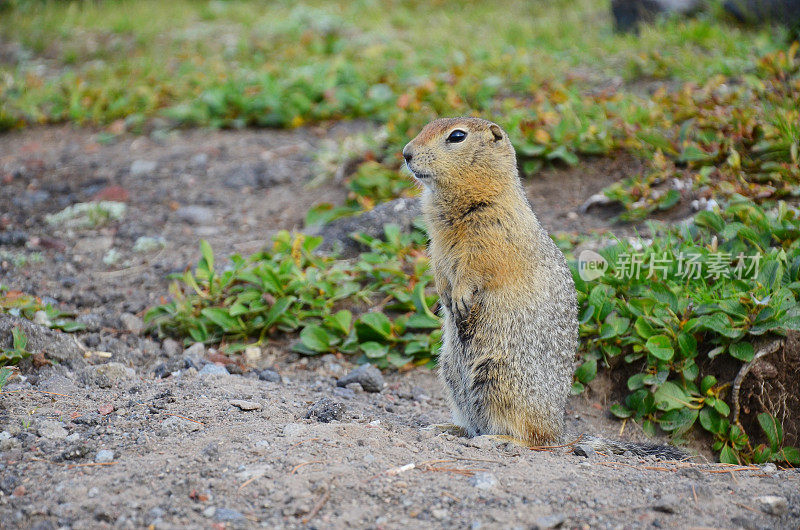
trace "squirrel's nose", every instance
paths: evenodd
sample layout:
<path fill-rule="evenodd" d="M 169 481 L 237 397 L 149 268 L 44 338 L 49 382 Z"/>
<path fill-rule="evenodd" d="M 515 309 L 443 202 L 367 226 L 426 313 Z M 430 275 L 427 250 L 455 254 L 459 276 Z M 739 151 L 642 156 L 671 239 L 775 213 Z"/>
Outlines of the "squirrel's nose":
<path fill-rule="evenodd" d="M 403 150 L 403 156 L 406 162 L 407 163 L 408 163 L 412 160 L 413 156 L 410 149 L 409 149 L 407 145 Z"/>

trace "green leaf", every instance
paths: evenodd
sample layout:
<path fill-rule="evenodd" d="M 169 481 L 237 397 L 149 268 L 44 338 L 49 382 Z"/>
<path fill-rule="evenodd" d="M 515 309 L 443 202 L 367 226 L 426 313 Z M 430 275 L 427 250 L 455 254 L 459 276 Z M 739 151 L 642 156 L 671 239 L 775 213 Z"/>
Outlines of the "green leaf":
<path fill-rule="evenodd" d="M 649 338 L 645 346 L 648 351 L 656 357 L 667 362 L 673 357 L 674 353 L 670 339 L 665 335 L 656 335 Z"/>
<path fill-rule="evenodd" d="M 3 387 L 10 377 L 11 373 L 12 375 L 12 370 L 4 367 L 5 368 L 0 368 L 0 389 L 1 391 Z"/>
<path fill-rule="evenodd" d="M 773 452 L 777 452 L 783 441 L 783 434 L 782 427 L 778 421 L 771 415 L 767 413 L 761 413 L 757 415 L 757 419 L 768 440 L 770 446 Z"/>
<path fill-rule="evenodd" d="M 730 413 L 730 409 L 728 405 L 721 399 L 717 399 L 714 403 L 713 408 L 719 413 L 721 417 L 727 417 Z"/>
<path fill-rule="evenodd" d="M 414 314 L 409 317 L 406 327 L 420 329 L 437 329 L 442 326 L 439 318 L 434 316 L 430 316 L 426 314 Z"/>
<path fill-rule="evenodd" d="M 234 318 L 229 315 L 227 310 L 219 308 L 206 308 L 201 310 L 201 314 L 223 329 L 226 333 L 234 330 L 239 329 L 239 322 Z"/>
<path fill-rule="evenodd" d="M 680 352 L 684 358 L 694 358 L 697 354 L 697 342 L 695 338 L 690 334 L 685 332 L 679 332 L 677 340 Z"/>
<path fill-rule="evenodd" d="M 712 388 L 713 386 L 717 384 L 717 378 L 712 375 L 706 375 L 701 382 L 701 386 L 700 388 L 701 394 L 705 396 L 707 394 L 708 390 Z"/>
<path fill-rule="evenodd" d="M 332 321 L 335 325 L 336 330 L 340 332 L 344 335 L 348 334 L 350 331 L 352 320 L 352 313 L 347 310 L 340 310 L 332 316 Z"/>
<path fill-rule="evenodd" d="M 641 338 L 647 339 L 656 334 L 655 330 L 651 325 L 645 318 L 640 316 L 636 320 L 634 326 L 637 333 Z"/>
<path fill-rule="evenodd" d="M 666 411 L 659 419 L 659 423 L 662 428 L 667 431 L 685 432 L 693 426 L 698 416 L 698 411 L 693 409 L 683 408 Z"/>
<path fill-rule="evenodd" d="M 313 351 L 320 353 L 330 351 L 331 341 L 325 329 L 318 325 L 311 324 L 306 326 L 300 333 L 300 340 L 303 345 Z"/>
<path fill-rule="evenodd" d="M 708 431 L 714 434 L 721 434 L 726 427 L 726 422 L 720 418 L 719 414 L 714 409 L 705 406 L 700 412 L 698 418 L 702 426 Z"/>
<path fill-rule="evenodd" d="M 587 384 L 595 378 L 597 371 L 597 361 L 594 359 L 589 359 L 580 365 L 575 372 L 575 378 L 582 383 Z"/>
<path fill-rule="evenodd" d="M 404 366 L 413 360 L 413 358 L 408 356 L 402 355 L 395 352 L 391 352 L 386 357 L 390 364 L 397 368 Z"/>
<path fill-rule="evenodd" d="M 724 463 L 735 464 L 741 463 L 736 452 L 736 451 L 726 444 L 723 447 L 720 454 L 720 462 Z"/>
<path fill-rule="evenodd" d="M 287 297 L 278 298 L 266 314 L 264 327 L 268 329 L 278 322 L 288 309 L 291 304 L 295 301 L 295 297 L 291 296 Z"/>
<path fill-rule="evenodd" d="M 676 384 L 668 381 L 662 384 L 655 393 L 654 397 L 658 408 L 665 411 L 677 409 L 681 409 L 689 405 L 691 398 L 685 391 Z"/>
<path fill-rule="evenodd" d="M 356 325 L 357 334 L 360 340 L 365 342 L 371 340 L 384 341 L 391 338 L 392 325 L 390 320 L 385 314 L 378 312 L 373 312 L 362 315 Z"/>
<path fill-rule="evenodd" d="M 644 380 L 647 375 L 642 373 L 638 373 L 629 377 L 627 383 L 628 389 L 632 391 L 634 390 L 641 389 L 644 385 Z"/>
<path fill-rule="evenodd" d="M 622 419 L 631 417 L 633 415 L 633 411 L 632 411 L 623 405 L 619 404 L 615 404 L 610 407 L 610 411 L 617 417 Z"/>
<path fill-rule="evenodd" d="M 748 362 L 752 361 L 754 354 L 754 348 L 752 344 L 748 342 L 737 342 L 730 344 L 728 350 L 729 354 L 733 357 L 744 362 Z"/>
<path fill-rule="evenodd" d="M 382 358 L 386 356 L 389 350 L 388 345 L 385 345 L 375 342 L 370 341 L 360 344 L 360 347 L 367 357 L 371 359 L 375 359 Z"/>
<path fill-rule="evenodd" d="M 585 385 L 580 382 L 576 381 L 572 384 L 571 390 L 571 394 L 574 395 L 579 395 L 585 391 Z"/>
<path fill-rule="evenodd" d="M 800 449 L 793 447 L 785 447 L 781 449 L 780 454 L 784 460 L 789 464 L 796 465 L 800 464 Z"/>
<path fill-rule="evenodd" d="M 12 335 L 12 339 L 13 349 L 23 351 L 26 349 L 28 343 L 28 339 L 26 335 L 23 330 L 19 327 L 15 327 L 11 329 Z"/>
<path fill-rule="evenodd" d="M 700 317 L 700 326 L 707 330 L 713 331 L 729 338 L 737 338 L 742 335 L 741 331 L 733 328 L 730 318 L 724 313 L 718 312 L 710 315 L 704 315 Z"/>

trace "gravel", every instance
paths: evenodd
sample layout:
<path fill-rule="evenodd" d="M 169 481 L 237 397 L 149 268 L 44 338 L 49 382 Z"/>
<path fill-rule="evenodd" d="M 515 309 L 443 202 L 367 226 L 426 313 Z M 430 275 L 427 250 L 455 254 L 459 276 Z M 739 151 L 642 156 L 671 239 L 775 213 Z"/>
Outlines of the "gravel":
<path fill-rule="evenodd" d="M 341 403 L 326 397 L 317 401 L 310 407 L 306 413 L 305 418 L 313 419 L 322 423 L 328 423 L 335 420 L 341 420 L 344 414 L 345 406 Z"/>
<path fill-rule="evenodd" d="M 374 365 L 364 364 L 355 369 L 337 381 L 337 386 L 346 388 L 349 384 L 356 383 L 360 384 L 364 391 L 375 393 L 382 390 L 384 386 L 384 378 L 380 371 Z"/>

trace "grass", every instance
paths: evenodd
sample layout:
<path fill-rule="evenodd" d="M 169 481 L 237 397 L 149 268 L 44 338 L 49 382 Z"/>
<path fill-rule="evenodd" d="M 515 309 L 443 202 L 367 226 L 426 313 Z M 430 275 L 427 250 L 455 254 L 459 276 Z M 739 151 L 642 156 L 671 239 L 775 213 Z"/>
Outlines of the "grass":
<path fill-rule="evenodd" d="M 3 15 L 0 27 L 6 38 L 19 43 L 31 57 L 20 64 L 0 66 L 4 124 L 70 121 L 100 125 L 124 118 L 135 124 L 157 115 L 170 116 L 183 123 L 234 126 L 246 125 L 293 126 L 320 119 L 365 116 L 385 121 L 400 95 L 443 79 L 455 81 L 452 92 L 437 94 L 451 99 L 466 98 L 473 108 L 485 98 L 501 94 L 527 95 L 541 85 L 574 77 L 587 86 L 600 85 L 621 75 L 626 82 L 655 77 L 698 82 L 717 74 L 738 75 L 746 72 L 756 57 L 779 47 L 781 37 L 765 29 L 749 33 L 706 18 L 644 30 L 639 37 L 612 34 L 606 4 L 583 0 L 546 2 L 508 2 L 502 6 L 456 2 L 267 2 L 156 2 L 108 2 L 19 1 Z"/>
<path fill-rule="evenodd" d="M 646 170 L 606 189 L 606 195 L 624 206 L 623 220 L 641 220 L 693 196 L 717 200 L 725 207 L 701 213 L 690 228 L 654 227 L 655 239 L 643 252 L 625 241 L 600 251 L 610 273 L 583 281 L 573 261 L 581 311 L 581 360 L 572 389 L 581 393 L 601 368 L 628 372 L 626 398 L 611 409 L 618 417 L 636 419 L 650 433 L 660 428 L 680 439 L 693 428 L 707 433 L 724 462 L 800 462 L 800 452 L 785 445 L 781 426 L 769 413 L 758 414 L 759 432 L 749 432 L 730 416 L 731 390 L 723 375 L 753 358 L 759 336 L 779 336 L 799 327 L 797 312 L 800 222 L 794 209 L 774 200 L 797 196 L 800 183 L 800 60 L 785 31 L 774 28 L 743 29 L 723 21 L 717 7 L 693 19 L 665 19 L 635 35 L 617 35 L 611 31 L 608 3 L 585 0 L 489 3 L 449 2 L 187 2 L 66 2 L 17 0 L 0 17 L 1 34 L 22 47 L 19 62 L 0 64 L 0 129 L 63 122 L 104 127 L 108 142 L 122 129 L 138 132 L 173 126 L 288 127 L 363 117 L 382 126 L 376 139 L 352 139 L 346 148 L 320 153 L 321 179 L 347 165 L 354 169 L 343 177 L 350 194 L 345 206 L 320 205 L 308 213 L 308 224 L 325 222 L 413 192 L 400 170 L 399 148 L 430 118 L 468 113 L 491 118 L 507 128 L 527 176 L 547 164 L 579 164 L 582 158 L 627 151 L 646 160 Z M 228 268 L 215 265 L 213 251 L 204 243 L 197 267 L 177 277 L 168 302 L 151 309 L 146 320 L 160 333 L 223 346 L 233 356 L 248 343 L 293 339 L 293 350 L 311 355 L 338 351 L 387 368 L 434 364 L 440 332 L 421 231 L 404 235 L 390 225 L 383 239 L 359 238 L 371 249 L 352 262 L 314 255 L 319 239 L 281 233 L 270 250 L 247 257 L 232 256 Z M 670 260 L 671 265 L 650 278 L 618 276 L 620 255 Z M 728 273 L 717 277 L 685 278 L 674 268 L 684 254 L 696 255 L 700 265 Z M 734 277 L 739 252 L 760 255 L 761 271 L 747 278 Z M 573 238 L 558 239 L 568 253 Z"/>

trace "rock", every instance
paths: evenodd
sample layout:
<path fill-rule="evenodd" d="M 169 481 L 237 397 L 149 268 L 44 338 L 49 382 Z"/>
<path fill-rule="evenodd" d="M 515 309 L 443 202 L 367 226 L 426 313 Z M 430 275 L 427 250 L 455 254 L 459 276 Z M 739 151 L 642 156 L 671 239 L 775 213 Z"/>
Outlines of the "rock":
<path fill-rule="evenodd" d="M 96 383 L 103 388 L 110 388 L 115 383 L 126 380 L 135 378 L 136 375 L 134 370 L 118 362 L 110 362 L 105 364 L 96 366 L 93 369 Z"/>
<path fill-rule="evenodd" d="M 696 497 L 698 501 L 710 502 L 715 498 L 714 490 L 709 486 L 705 484 L 697 482 L 692 482 L 689 486 L 686 492 L 686 498 L 693 499 Z"/>
<path fill-rule="evenodd" d="M 239 189 L 247 187 L 254 188 L 263 186 L 266 166 L 263 162 L 254 162 L 239 165 L 231 170 L 222 178 L 222 182 L 225 187 L 235 189 Z"/>
<path fill-rule="evenodd" d="M 184 356 L 199 356 L 201 357 L 205 355 L 205 346 L 202 342 L 198 342 L 193 344 L 187 348 L 183 352 Z"/>
<path fill-rule="evenodd" d="M 567 517 L 563 514 L 553 514 L 551 515 L 538 517 L 534 522 L 532 528 L 536 530 L 545 530 L 560 527 L 565 521 Z"/>
<path fill-rule="evenodd" d="M 236 375 L 242 375 L 243 371 L 241 367 L 235 363 L 228 363 L 224 365 L 229 374 Z"/>
<path fill-rule="evenodd" d="M 355 392 L 349 388 L 335 387 L 333 390 L 333 394 L 334 396 L 346 399 L 351 399 L 355 398 Z"/>
<path fill-rule="evenodd" d="M 252 364 L 259 360 L 261 358 L 262 354 L 261 348 L 257 346 L 247 346 L 244 351 L 244 357 L 247 363 Z"/>
<path fill-rule="evenodd" d="M 281 378 L 280 374 L 272 370 L 266 369 L 258 372 L 258 378 L 265 381 L 277 383 L 280 383 L 282 379 Z"/>
<path fill-rule="evenodd" d="M 767 495 L 754 498 L 755 501 L 763 512 L 771 515 L 781 516 L 788 512 L 788 500 L 784 497 L 773 495 Z"/>
<path fill-rule="evenodd" d="M 344 387 L 351 383 L 359 383 L 366 392 L 380 392 L 383 388 L 384 384 L 384 380 L 380 371 L 372 365 L 364 364 L 355 369 L 348 374 L 337 381 L 337 386 Z"/>
<path fill-rule="evenodd" d="M 161 363 L 154 368 L 153 373 L 154 377 L 158 379 L 162 379 L 171 376 L 171 371 L 166 363 Z"/>
<path fill-rule="evenodd" d="M 318 235 L 323 237 L 323 243 L 317 248 L 317 252 L 329 253 L 334 252 L 338 253 L 345 258 L 355 257 L 362 251 L 366 249 L 351 238 L 349 234 L 362 232 L 373 237 L 383 237 L 385 224 L 397 224 L 405 232 L 411 231 L 414 222 L 421 214 L 421 210 L 418 200 L 413 198 L 399 198 L 379 205 L 369 211 L 356 216 L 341 218 L 322 226 L 306 227 L 306 233 L 310 235 Z"/>
<path fill-rule="evenodd" d="M 181 352 L 181 347 L 179 343 L 173 339 L 167 338 L 162 343 L 162 350 L 165 356 L 170 357 L 177 357 Z"/>
<path fill-rule="evenodd" d="M 214 213 L 212 209 L 203 206 L 195 205 L 189 205 L 191 206 L 180 207 L 175 213 L 178 218 L 183 221 L 193 225 L 209 225 L 214 223 Z"/>
<path fill-rule="evenodd" d="M 28 339 L 27 350 L 32 353 L 47 352 L 47 357 L 71 368 L 76 368 L 80 366 L 85 366 L 85 360 L 82 351 L 70 335 L 52 330 L 46 327 L 38 325 L 26 319 L 12 316 L 6 313 L 0 313 L 0 347 L 11 347 L 11 330 L 18 326 L 25 334 Z"/>
<path fill-rule="evenodd" d="M 86 237 L 79 239 L 73 248 L 74 252 L 78 254 L 100 254 L 105 252 L 112 248 L 113 244 L 113 238 L 109 236 L 99 236 L 95 237 Z"/>
<path fill-rule="evenodd" d="M 431 515 L 436 519 L 442 521 L 447 519 L 449 515 L 448 511 L 446 509 L 440 508 L 435 508 L 431 510 Z"/>
<path fill-rule="evenodd" d="M 340 420 L 343 416 L 346 407 L 341 403 L 326 397 L 323 397 L 312 405 L 308 410 L 304 418 L 312 419 L 324 423 L 328 423 L 334 420 Z"/>
<path fill-rule="evenodd" d="M 215 512 L 213 516 L 217 521 L 224 522 L 228 522 L 243 521 L 246 519 L 243 514 L 235 510 L 226 508 L 216 508 Z"/>
<path fill-rule="evenodd" d="M 777 472 L 778 471 L 777 467 L 774 463 L 770 462 L 765 464 L 762 467 L 763 472 L 767 474 L 773 474 Z"/>
<path fill-rule="evenodd" d="M 68 447 L 68 448 L 61 453 L 57 459 L 57 461 L 71 461 L 80 459 L 86 456 L 92 449 L 87 445 L 82 443 L 78 443 Z"/>
<path fill-rule="evenodd" d="M 242 400 L 233 400 L 229 403 L 243 411 L 247 411 L 260 410 L 262 409 L 262 405 L 258 402 Z"/>
<path fill-rule="evenodd" d="M 411 390 L 411 394 L 414 400 L 418 402 L 425 402 L 431 399 L 430 397 L 421 386 L 414 386 Z"/>
<path fill-rule="evenodd" d="M 48 192 L 41 190 L 26 190 L 20 195 L 13 198 L 12 203 L 22 210 L 29 210 L 36 206 L 49 200 L 51 196 Z"/>
<path fill-rule="evenodd" d="M 102 318 L 100 315 L 92 313 L 85 314 L 79 315 L 76 319 L 77 322 L 86 325 L 86 331 L 93 332 L 97 332 L 101 330 L 104 323 Z"/>
<path fill-rule="evenodd" d="M 497 485 L 498 482 L 496 477 L 492 473 L 486 472 L 480 472 L 469 478 L 470 485 L 479 489 L 487 490 L 492 488 Z"/>
<path fill-rule="evenodd" d="M 210 518 L 214 517 L 214 516 L 216 512 L 216 508 L 212 506 L 208 506 L 210 507 L 205 508 L 202 513 L 204 517 Z"/>
<path fill-rule="evenodd" d="M 587 444 L 576 444 L 573 448 L 573 453 L 576 455 L 586 457 L 593 457 L 596 453 L 593 447 Z"/>
<path fill-rule="evenodd" d="M 202 429 L 202 425 L 193 421 L 175 416 L 170 416 L 163 421 L 162 422 L 159 431 L 161 435 L 168 436 L 176 432 L 181 433 L 195 432 Z"/>
<path fill-rule="evenodd" d="M 760 24 L 767 22 L 774 22 L 785 25 L 790 28 L 800 26 L 800 0 L 733 0 L 724 3 L 724 9 L 741 23 Z"/>
<path fill-rule="evenodd" d="M 64 428 L 60 422 L 53 420 L 41 420 L 38 424 L 37 431 L 38 435 L 45 438 L 57 440 L 60 439 L 65 439 L 68 435 L 68 431 Z"/>
<path fill-rule="evenodd" d="M 208 164 L 209 158 L 208 154 L 204 152 L 201 152 L 196 154 L 191 158 L 189 163 L 190 167 L 199 168 L 204 168 Z"/>
<path fill-rule="evenodd" d="M 0 232 L 0 246 L 15 246 L 19 247 L 24 246 L 27 242 L 29 238 L 28 234 L 22 231 L 16 230 Z"/>
<path fill-rule="evenodd" d="M 703 4 L 702 0 L 612 0 L 611 8 L 615 24 L 615 30 L 622 32 L 635 31 L 641 23 L 653 23 L 659 14 L 670 13 L 675 13 L 683 15 L 689 15 L 699 11 Z"/>
<path fill-rule="evenodd" d="M 131 164 L 130 171 L 131 176 L 146 176 L 154 172 L 157 168 L 157 161 L 138 159 L 140 160 L 136 160 Z"/>
<path fill-rule="evenodd" d="M 108 463 L 113 461 L 115 456 L 114 452 L 112 450 L 104 449 L 97 452 L 94 459 L 94 462 L 99 463 Z"/>
<path fill-rule="evenodd" d="M 132 333 L 136 334 L 140 334 L 144 329 L 144 323 L 142 319 L 130 313 L 124 313 L 120 316 L 120 320 L 124 329 Z"/>
<path fill-rule="evenodd" d="M 655 511 L 671 514 L 678 513 L 683 503 L 674 495 L 664 495 L 663 497 L 651 505 L 650 508 Z"/>
<path fill-rule="evenodd" d="M 154 251 L 166 247 L 166 240 L 160 236 L 151 237 L 147 236 L 139 236 L 132 247 L 133 252 L 145 253 Z"/>
<path fill-rule="evenodd" d="M 359 393 L 364 392 L 364 388 L 361 384 L 357 382 L 352 382 L 354 383 L 348 383 L 345 387 L 345 388 L 350 390 L 354 393 Z"/>
<path fill-rule="evenodd" d="M 52 324 L 48 317 L 46 312 L 42 310 L 34 312 L 34 317 L 33 321 L 37 324 L 46 327 L 51 327 Z"/>
<path fill-rule="evenodd" d="M 215 377 L 227 375 L 230 375 L 227 369 L 223 366 L 218 365 L 213 363 L 209 363 L 202 367 L 202 368 L 198 373 L 199 376 L 210 376 Z"/>
<path fill-rule="evenodd" d="M 0 490 L 7 495 L 11 495 L 20 480 L 16 476 L 9 474 L 5 474 L 0 480 Z"/>

